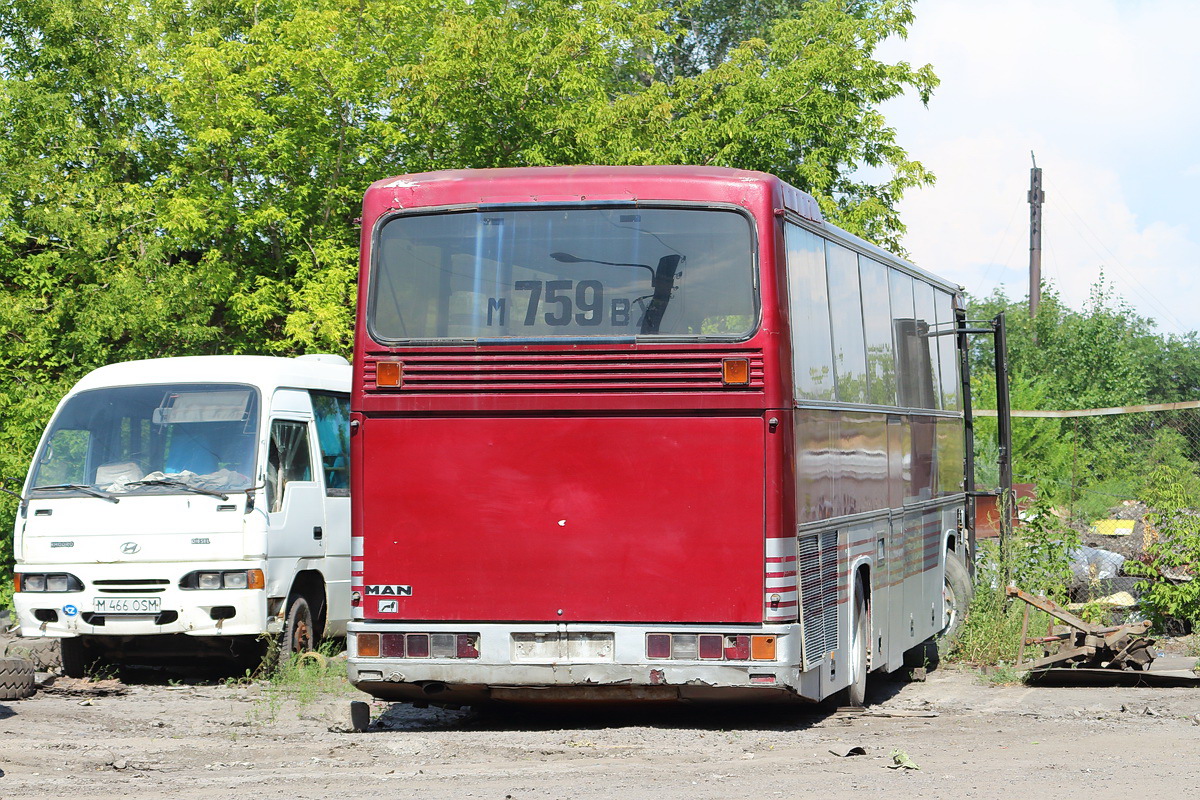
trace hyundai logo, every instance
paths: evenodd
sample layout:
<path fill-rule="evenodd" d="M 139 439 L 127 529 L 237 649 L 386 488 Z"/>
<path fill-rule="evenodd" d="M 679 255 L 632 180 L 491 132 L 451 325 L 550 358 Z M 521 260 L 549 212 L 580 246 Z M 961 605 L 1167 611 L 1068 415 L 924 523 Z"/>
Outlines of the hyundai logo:
<path fill-rule="evenodd" d="M 121 545 L 120 548 L 121 553 L 125 555 L 132 555 L 138 553 L 141 549 L 139 544 L 135 542 L 126 542 Z"/>

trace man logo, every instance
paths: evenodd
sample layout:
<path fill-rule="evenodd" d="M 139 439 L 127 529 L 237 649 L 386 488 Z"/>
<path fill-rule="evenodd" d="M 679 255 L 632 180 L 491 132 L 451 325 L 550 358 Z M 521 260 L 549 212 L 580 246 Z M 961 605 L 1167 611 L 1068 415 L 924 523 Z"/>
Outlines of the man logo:
<path fill-rule="evenodd" d="M 398 613 L 398 600 L 380 600 L 378 607 L 378 613 L 384 614 L 387 613 Z"/>
<path fill-rule="evenodd" d="M 120 552 L 125 555 L 133 555 L 139 552 L 141 548 L 139 544 L 135 542 L 125 542 L 120 547 Z"/>
<path fill-rule="evenodd" d="M 412 596 L 412 587 L 409 585 L 365 585 L 365 591 L 366 595 L 407 597 Z"/>

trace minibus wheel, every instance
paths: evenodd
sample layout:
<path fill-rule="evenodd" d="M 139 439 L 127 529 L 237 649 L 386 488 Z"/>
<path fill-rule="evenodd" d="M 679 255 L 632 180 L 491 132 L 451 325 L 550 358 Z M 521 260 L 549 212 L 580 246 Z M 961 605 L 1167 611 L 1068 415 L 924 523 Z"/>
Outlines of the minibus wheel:
<path fill-rule="evenodd" d="M 294 595 L 289 599 L 280 646 L 280 660 L 284 661 L 294 654 L 311 651 L 315 648 L 314 621 L 311 608 L 306 598 L 300 595 Z"/>

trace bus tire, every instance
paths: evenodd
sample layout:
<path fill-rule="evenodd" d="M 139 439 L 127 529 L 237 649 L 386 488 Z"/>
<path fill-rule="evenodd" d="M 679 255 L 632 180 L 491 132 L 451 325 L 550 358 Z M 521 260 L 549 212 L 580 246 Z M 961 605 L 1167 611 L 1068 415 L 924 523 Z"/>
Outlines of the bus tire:
<path fill-rule="evenodd" d="M 852 682 L 838 694 L 839 705 L 861 707 L 865 704 L 866 694 L 869 633 L 868 626 L 868 610 L 865 590 L 861 576 L 855 579 L 853 610 L 853 618 L 851 622 L 851 638 L 847 648 L 848 659 L 847 666 Z"/>
<path fill-rule="evenodd" d="M 285 622 L 280 641 L 280 659 L 281 663 L 291 658 L 292 655 L 311 651 L 315 649 L 314 621 L 310 605 L 303 595 L 293 595 L 289 601 L 285 617 Z"/>
<path fill-rule="evenodd" d="M 940 635 L 948 640 L 953 640 L 961 629 L 973 592 L 973 586 L 966 566 L 957 554 L 948 550 L 946 554 L 946 565 L 944 583 L 945 623 Z"/>
<path fill-rule="evenodd" d="M 33 662 L 24 659 L 4 657 L 0 659 L 0 700 L 11 700 L 22 699 L 33 695 L 36 690 L 35 681 L 35 668 Z"/>

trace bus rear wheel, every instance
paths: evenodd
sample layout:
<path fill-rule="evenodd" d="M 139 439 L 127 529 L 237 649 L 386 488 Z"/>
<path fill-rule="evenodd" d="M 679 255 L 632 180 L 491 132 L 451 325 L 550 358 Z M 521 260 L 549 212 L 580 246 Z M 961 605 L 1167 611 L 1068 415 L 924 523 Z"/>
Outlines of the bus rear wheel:
<path fill-rule="evenodd" d="M 961 629 L 973 591 L 970 575 L 965 564 L 953 551 L 947 551 L 944 584 L 944 627 L 940 635 L 949 641 L 955 637 Z"/>
<path fill-rule="evenodd" d="M 838 694 L 839 705 L 861 707 L 865 704 L 866 694 L 869 633 L 868 628 L 868 608 L 866 598 L 866 590 L 861 576 L 855 579 L 851 626 L 851 636 L 847 652 L 847 668 L 851 677 L 851 683 Z"/>

